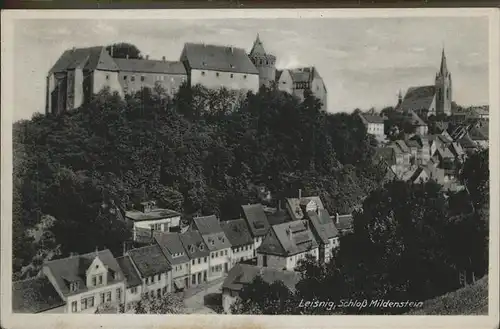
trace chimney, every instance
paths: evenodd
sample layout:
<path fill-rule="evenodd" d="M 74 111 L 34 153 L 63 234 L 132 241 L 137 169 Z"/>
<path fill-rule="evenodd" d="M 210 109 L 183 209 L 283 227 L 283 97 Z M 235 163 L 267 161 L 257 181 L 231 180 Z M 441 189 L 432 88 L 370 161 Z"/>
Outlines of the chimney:
<path fill-rule="evenodd" d="M 339 215 L 337 212 L 335 215 L 335 223 L 338 224 L 339 222 Z"/>
<path fill-rule="evenodd" d="M 298 191 L 298 198 L 301 199 L 302 195 L 302 191 L 300 188 Z"/>
<path fill-rule="evenodd" d="M 166 61 L 166 57 L 164 56 L 162 56 L 162 60 L 165 61 Z"/>

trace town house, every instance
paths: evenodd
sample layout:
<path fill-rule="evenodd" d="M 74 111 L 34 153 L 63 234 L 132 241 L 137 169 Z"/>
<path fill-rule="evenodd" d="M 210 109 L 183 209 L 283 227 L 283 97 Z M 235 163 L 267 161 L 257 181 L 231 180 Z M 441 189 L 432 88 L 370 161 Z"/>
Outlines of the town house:
<path fill-rule="evenodd" d="M 224 313 L 228 314 L 231 313 L 231 305 L 233 305 L 239 297 L 241 290 L 252 283 L 255 278 L 260 277 L 265 282 L 269 284 L 280 282 L 284 284 L 289 289 L 294 293 L 296 285 L 301 279 L 300 274 L 296 272 L 288 271 L 267 267 L 262 267 L 246 264 L 236 264 L 230 271 L 227 276 L 222 285 L 222 304 Z"/>
<path fill-rule="evenodd" d="M 367 114 L 360 113 L 359 116 L 366 128 L 368 134 L 373 135 L 376 139 L 380 141 L 384 141 L 386 138 L 385 131 L 384 133 L 384 128 L 385 118 L 381 116 L 377 115 Z"/>
<path fill-rule="evenodd" d="M 429 141 L 428 136 L 419 135 L 415 135 L 409 140 L 413 140 L 418 143 L 417 162 L 417 163 L 425 165 L 429 160 L 431 156 L 430 149 L 430 145 Z"/>
<path fill-rule="evenodd" d="M 174 233 L 154 232 L 154 240 L 162 250 L 172 266 L 172 281 L 175 291 L 181 291 L 188 287 L 189 287 L 189 276 L 190 260 L 182 244 L 179 233 Z"/>
<path fill-rule="evenodd" d="M 209 261 L 210 252 L 201 235 L 198 231 L 189 230 L 181 234 L 180 235 L 180 239 L 190 261 L 190 265 L 189 272 L 191 276 L 189 287 L 195 286 L 208 281 Z"/>
<path fill-rule="evenodd" d="M 41 269 L 43 273 L 51 283 L 61 298 L 66 304 L 65 313 L 95 313 L 98 307 L 109 308 L 107 307 L 117 308 L 124 301 L 125 285 L 125 278 L 121 269 L 118 263 L 108 249 L 85 254 L 46 262 Z"/>
<path fill-rule="evenodd" d="M 220 224 L 218 218 L 214 215 L 209 216 L 193 218 L 193 229 L 198 230 L 202 237 L 210 252 L 209 263 L 209 276 L 208 280 L 212 280 L 221 277 L 224 273 L 228 273 L 231 265 L 231 244 Z"/>
<path fill-rule="evenodd" d="M 129 250 L 127 253 L 139 275 L 142 282 L 142 296 L 145 298 L 159 298 L 167 293 L 171 292 L 171 270 L 171 266 L 158 245 L 154 244 L 151 245 Z"/>
<path fill-rule="evenodd" d="M 303 190 L 299 189 L 299 198 L 286 198 L 286 209 L 291 217 L 292 221 L 301 220 L 305 218 L 305 213 L 309 211 L 315 211 L 315 212 L 319 209 L 325 209 L 321 200 L 319 196 L 302 197 L 302 191 Z"/>
<path fill-rule="evenodd" d="M 221 222 L 222 227 L 226 236 L 231 244 L 231 263 L 230 267 L 233 267 L 236 263 L 255 258 L 254 257 L 254 242 L 250 232 L 244 219 L 235 219 L 237 220 L 232 220 Z"/>
<path fill-rule="evenodd" d="M 258 266 L 293 271 L 300 260 L 305 258 L 308 254 L 312 256 L 318 261 L 319 255 L 318 244 L 313 234 L 310 229 L 310 225 L 307 220 L 296 220 L 298 221 L 289 222 L 273 226 L 258 249 Z"/>
<path fill-rule="evenodd" d="M 126 288 L 124 302 L 125 308 L 125 312 L 129 312 L 134 311 L 135 306 L 141 299 L 143 295 L 143 283 L 141 279 L 140 275 L 137 270 L 129 256 L 126 255 L 121 257 L 116 258 L 119 265 L 122 270 L 126 280 Z"/>
<path fill-rule="evenodd" d="M 319 243 L 319 261 L 324 263 L 329 262 L 333 254 L 335 249 L 339 247 L 339 233 L 327 210 L 325 209 L 318 209 L 315 211 L 307 211 L 306 216 L 309 220 L 311 224 L 311 228 L 314 235 L 316 239 Z"/>
<path fill-rule="evenodd" d="M 180 220 L 181 214 L 175 211 L 157 207 L 155 201 L 148 201 L 140 204 L 138 209 L 126 211 L 125 216 L 127 222 L 132 228 L 133 236 L 133 240 L 139 242 L 144 242 L 149 243 L 151 240 L 151 230 L 166 232 L 177 232 L 180 228 Z"/>
<path fill-rule="evenodd" d="M 270 229 L 270 225 L 262 204 L 251 204 L 247 205 L 241 205 L 242 213 L 242 218 L 245 219 L 254 242 L 254 257 L 257 257 L 256 250 L 261 244 L 265 236 Z"/>

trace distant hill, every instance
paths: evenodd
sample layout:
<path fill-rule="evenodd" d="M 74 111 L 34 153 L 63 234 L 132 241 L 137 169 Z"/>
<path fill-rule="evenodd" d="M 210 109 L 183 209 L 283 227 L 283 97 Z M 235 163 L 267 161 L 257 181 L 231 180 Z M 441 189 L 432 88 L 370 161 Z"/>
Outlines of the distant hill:
<path fill-rule="evenodd" d="M 420 309 L 406 313 L 409 315 L 488 315 L 488 276 L 485 276 L 473 284 L 442 296 L 424 302 L 424 306 Z"/>

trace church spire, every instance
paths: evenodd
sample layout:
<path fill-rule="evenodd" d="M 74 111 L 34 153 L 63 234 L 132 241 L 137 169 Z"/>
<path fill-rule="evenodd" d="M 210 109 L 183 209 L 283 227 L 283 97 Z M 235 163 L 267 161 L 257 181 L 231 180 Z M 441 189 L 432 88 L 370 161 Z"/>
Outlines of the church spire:
<path fill-rule="evenodd" d="M 448 72 L 446 61 L 446 58 L 444 46 L 443 46 L 442 50 L 442 54 L 440 70 L 440 75 L 445 76 L 447 76 Z"/>
<path fill-rule="evenodd" d="M 266 55 L 266 52 L 260 39 L 259 34 L 257 34 L 256 39 L 254 42 L 250 55 Z"/>

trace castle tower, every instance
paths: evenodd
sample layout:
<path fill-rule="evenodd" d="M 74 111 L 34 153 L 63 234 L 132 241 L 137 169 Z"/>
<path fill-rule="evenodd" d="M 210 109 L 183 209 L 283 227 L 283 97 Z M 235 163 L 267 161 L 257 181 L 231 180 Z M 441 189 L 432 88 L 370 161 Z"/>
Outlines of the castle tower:
<path fill-rule="evenodd" d="M 451 115 L 452 89 L 452 84 L 451 73 L 448 71 L 447 66 L 445 52 L 443 47 L 442 53 L 441 64 L 439 72 L 437 72 L 435 80 L 436 96 L 436 114 L 439 114 L 443 113 L 447 115 Z"/>
<path fill-rule="evenodd" d="M 250 59 L 258 70 L 259 72 L 259 85 L 263 85 L 269 87 L 271 83 L 275 81 L 276 68 L 275 67 L 276 59 L 275 55 L 267 54 L 260 39 L 258 33 L 249 56 Z"/>

